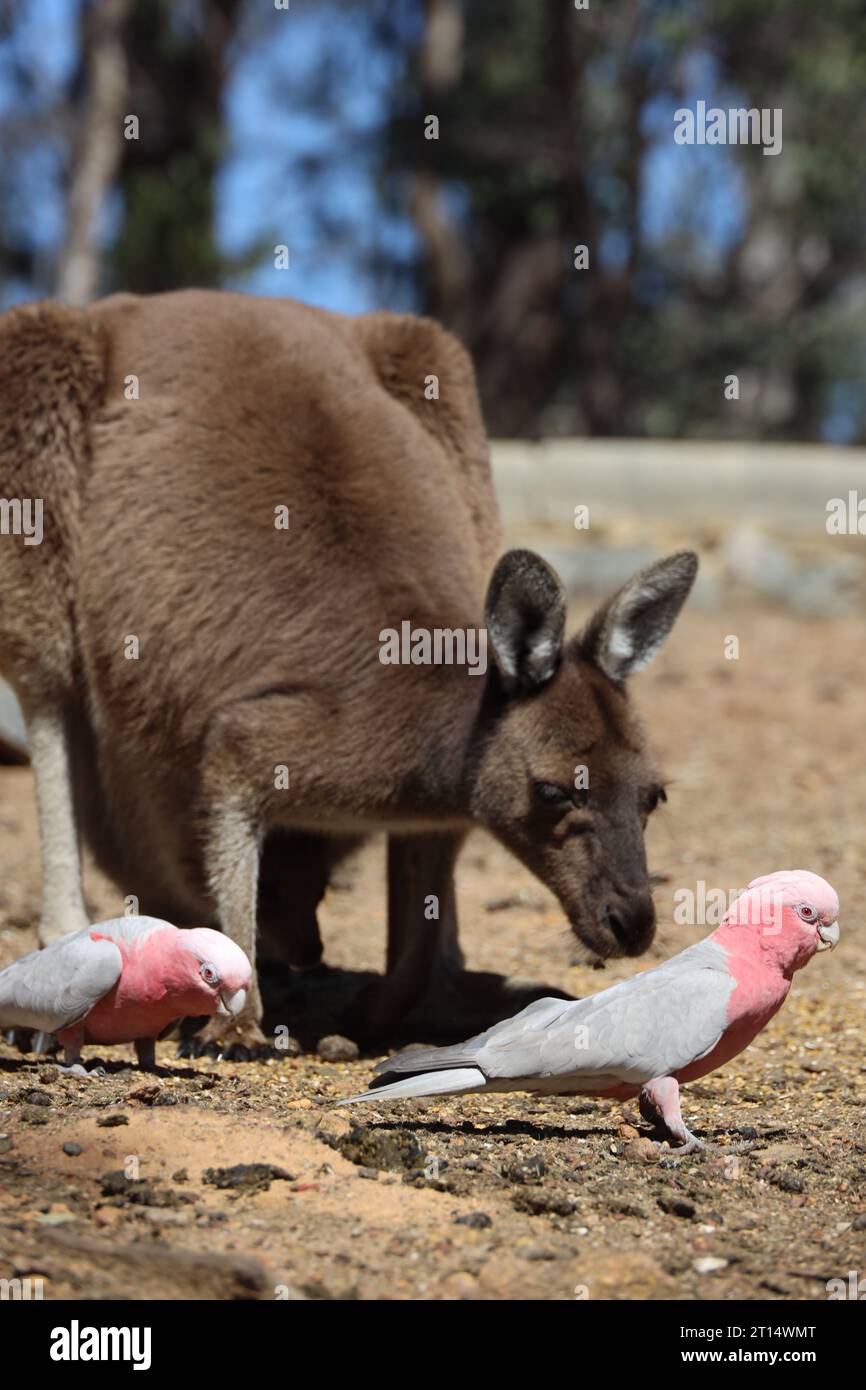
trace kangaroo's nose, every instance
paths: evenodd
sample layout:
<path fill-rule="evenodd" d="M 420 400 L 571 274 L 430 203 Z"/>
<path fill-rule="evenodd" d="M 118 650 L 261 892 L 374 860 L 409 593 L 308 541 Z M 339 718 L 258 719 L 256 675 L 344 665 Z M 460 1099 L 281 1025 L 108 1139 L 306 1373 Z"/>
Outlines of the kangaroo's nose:
<path fill-rule="evenodd" d="M 656 920 L 654 903 L 648 891 L 627 896 L 618 896 L 607 903 L 603 910 L 603 923 L 613 936 L 618 948 L 617 954 L 632 956 L 640 955 L 651 943 L 654 935 Z"/>

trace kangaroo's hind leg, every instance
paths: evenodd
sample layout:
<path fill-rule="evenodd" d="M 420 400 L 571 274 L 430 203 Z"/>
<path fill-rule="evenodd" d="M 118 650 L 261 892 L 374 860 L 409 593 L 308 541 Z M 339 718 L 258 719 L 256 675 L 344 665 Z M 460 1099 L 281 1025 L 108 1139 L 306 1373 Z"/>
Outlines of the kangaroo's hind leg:
<path fill-rule="evenodd" d="M 75 817 L 66 724 L 61 709 L 42 706 L 28 718 L 28 738 L 35 777 L 42 866 L 42 907 L 39 931 L 40 945 L 44 947 L 64 935 L 87 926 L 88 918 L 82 894 L 79 840 Z"/>

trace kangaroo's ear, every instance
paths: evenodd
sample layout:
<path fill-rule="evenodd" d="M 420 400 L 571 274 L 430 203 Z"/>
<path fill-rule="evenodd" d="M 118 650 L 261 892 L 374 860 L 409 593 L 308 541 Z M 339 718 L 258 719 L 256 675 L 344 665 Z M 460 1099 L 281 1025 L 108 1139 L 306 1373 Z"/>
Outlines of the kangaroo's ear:
<path fill-rule="evenodd" d="M 551 567 L 539 555 L 527 550 L 510 550 L 498 561 L 490 581 L 486 602 L 486 624 L 498 671 L 504 687 L 509 692 L 533 690 L 543 684 L 553 676 L 561 660 L 565 614 L 565 599 L 561 582 Z"/>
<path fill-rule="evenodd" d="M 692 552 L 679 552 L 649 566 L 632 577 L 618 593 L 597 611 L 576 640 L 581 655 L 595 664 L 613 681 L 620 683 L 649 663 L 665 641 L 692 586 L 698 567 L 698 557 Z"/>

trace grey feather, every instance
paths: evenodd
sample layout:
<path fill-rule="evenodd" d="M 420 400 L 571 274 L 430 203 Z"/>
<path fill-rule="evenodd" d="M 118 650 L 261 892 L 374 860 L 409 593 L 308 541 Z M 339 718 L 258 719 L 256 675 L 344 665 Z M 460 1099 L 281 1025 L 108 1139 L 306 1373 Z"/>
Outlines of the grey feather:
<path fill-rule="evenodd" d="M 373 1099 L 397 1099 L 440 1094 L 448 1094 L 487 1089 L 485 1076 L 477 1067 L 446 1069 L 409 1077 L 364 1093 L 348 1097 L 340 1101 L 341 1105 L 352 1104 Z"/>
<path fill-rule="evenodd" d="M 122 973 L 122 954 L 115 940 L 130 943 L 168 925 L 159 919 L 135 916 L 113 919 L 62 937 L 44 949 L 25 955 L 0 972 L 0 1028 L 17 1026 L 56 1033 L 81 1020 L 114 986 Z M 99 933 L 100 939 L 94 940 L 92 933 Z"/>
<path fill-rule="evenodd" d="M 416 1088 L 399 1094 L 445 1093 L 436 1073 L 477 1067 L 487 1081 L 483 1089 L 543 1091 L 549 1093 L 592 1093 L 623 1083 L 638 1087 L 658 1077 L 669 1075 L 711 1051 L 725 1031 L 727 1003 L 735 984 L 724 949 L 708 938 L 690 947 L 664 964 L 580 1001 L 542 1000 L 462 1044 L 450 1047 L 404 1051 L 378 1065 L 369 1098 L 398 1096 L 393 1084 L 403 1077 L 415 1077 Z"/>

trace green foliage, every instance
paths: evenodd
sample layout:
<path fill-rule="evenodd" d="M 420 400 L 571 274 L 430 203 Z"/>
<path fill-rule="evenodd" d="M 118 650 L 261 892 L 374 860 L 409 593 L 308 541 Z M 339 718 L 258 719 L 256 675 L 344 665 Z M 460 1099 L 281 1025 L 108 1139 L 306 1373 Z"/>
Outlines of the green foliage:
<path fill-rule="evenodd" d="M 465 7 L 462 77 L 455 87 L 434 93 L 421 89 L 417 67 L 394 102 L 385 161 L 392 176 L 435 178 L 452 235 L 432 245 L 422 236 L 416 272 L 421 306 L 452 324 L 476 354 L 488 420 L 495 433 L 594 432 L 809 438 L 821 434 L 841 387 L 847 398 L 845 429 L 852 440 L 866 437 L 866 334 L 859 277 L 864 269 L 866 186 L 857 173 L 866 143 L 866 13 L 858 1 L 732 0 L 700 4 L 663 0 L 631 6 L 595 5 L 577 13 L 569 0 L 527 6 L 518 0 L 475 0 Z M 700 99 L 712 105 L 783 109 L 783 153 L 766 158 L 755 146 L 695 150 L 673 146 L 673 112 Z M 449 248 L 470 255 L 471 272 L 450 296 Z M 440 142 L 421 139 L 422 109 L 440 115 Z M 570 249 L 579 242 L 590 246 L 590 270 L 574 271 Z M 740 401 L 724 400 L 723 379 L 732 372 L 741 376 Z M 660 230 L 651 213 L 666 199 L 672 215 Z M 658 187 L 660 170 L 674 187 Z"/>

